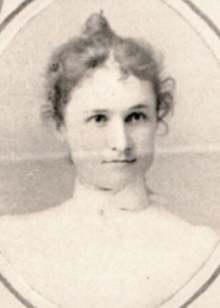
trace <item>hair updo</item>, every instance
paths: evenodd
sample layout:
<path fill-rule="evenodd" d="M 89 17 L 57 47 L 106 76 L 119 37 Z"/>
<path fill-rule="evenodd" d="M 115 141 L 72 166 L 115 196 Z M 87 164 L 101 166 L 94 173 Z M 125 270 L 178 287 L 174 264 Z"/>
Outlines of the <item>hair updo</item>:
<path fill-rule="evenodd" d="M 101 14 L 92 14 L 87 20 L 83 26 L 81 36 L 75 37 L 65 44 L 57 48 L 52 55 L 47 70 L 47 97 L 48 103 L 43 113 L 44 117 L 53 117 L 58 128 L 64 123 L 64 110 L 69 100 L 70 94 L 75 87 L 82 81 L 84 77 L 91 75 L 96 70 L 104 65 L 111 53 L 118 64 L 122 73 L 126 76 L 133 75 L 142 80 L 150 81 L 152 83 L 156 97 L 156 104 L 157 120 L 162 121 L 172 108 L 173 102 L 173 95 L 172 91 L 173 79 L 169 77 L 165 79 L 161 77 L 162 67 L 161 62 L 156 57 L 155 52 L 150 44 L 145 42 L 130 38 L 124 38 L 117 35 L 113 32 L 105 17 Z"/>

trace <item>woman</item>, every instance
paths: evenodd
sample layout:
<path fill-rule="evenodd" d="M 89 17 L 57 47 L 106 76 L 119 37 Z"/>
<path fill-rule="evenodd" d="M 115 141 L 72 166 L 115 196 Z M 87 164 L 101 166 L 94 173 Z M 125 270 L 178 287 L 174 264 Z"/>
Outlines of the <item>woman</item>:
<path fill-rule="evenodd" d="M 160 307 L 181 291 L 204 266 L 217 245 L 218 237 L 209 227 L 193 226 L 172 215 L 165 210 L 146 184 L 145 176 L 152 164 L 154 156 L 154 142 L 157 128 L 172 107 L 172 80 L 162 78 L 161 66 L 150 45 L 130 38 L 126 39 L 117 36 L 111 29 L 102 14 L 93 14 L 87 21 L 80 36 L 57 49 L 52 56 L 48 69 L 48 106 L 46 114 L 54 119 L 60 136 L 68 142 L 72 160 L 76 168 L 76 179 L 73 192 L 73 198 L 60 206 L 40 213 L 21 216 L 2 218 L 0 229 L 0 267 L 2 286 L 2 298 L 9 296 L 14 299 L 13 306 L 20 305 L 28 307 L 57 307 L 70 308 L 117 307 L 121 308 L 134 307 Z M 5 298 L 3 307 L 10 307 L 9 299 Z"/>

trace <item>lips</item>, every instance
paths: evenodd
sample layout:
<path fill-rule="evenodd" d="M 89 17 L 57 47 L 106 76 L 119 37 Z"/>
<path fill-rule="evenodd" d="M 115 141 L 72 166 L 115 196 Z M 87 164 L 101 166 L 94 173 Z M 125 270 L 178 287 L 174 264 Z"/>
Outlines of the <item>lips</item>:
<path fill-rule="evenodd" d="M 104 163 L 113 163 L 124 164 L 128 163 L 126 164 L 131 164 L 137 161 L 136 160 L 135 158 L 133 159 L 121 159 L 123 160 L 116 159 L 108 161 L 104 161 Z"/>

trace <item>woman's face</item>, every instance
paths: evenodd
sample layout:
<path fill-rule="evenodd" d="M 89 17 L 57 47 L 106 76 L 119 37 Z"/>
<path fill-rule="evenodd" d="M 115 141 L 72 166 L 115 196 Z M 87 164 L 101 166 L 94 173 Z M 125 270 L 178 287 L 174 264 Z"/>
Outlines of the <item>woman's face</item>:
<path fill-rule="evenodd" d="M 123 79 L 120 71 L 116 65 L 111 64 L 96 71 L 93 76 L 84 80 L 81 86 L 73 91 L 71 98 L 65 110 L 65 123 L 63 127 L 63 131 L 69 144 L 71 155 L 81 182 L 94 186 L 107 189 L 120 189 L 131 183 L 138 177 L 144 177 L 151 165 L 153 160 L 155 135 L 157 124 L 155 107 L 156 101 L 155 95 L 151 83 L 147 81 L 141 81 L 134 76 L 130 76 Z"/>

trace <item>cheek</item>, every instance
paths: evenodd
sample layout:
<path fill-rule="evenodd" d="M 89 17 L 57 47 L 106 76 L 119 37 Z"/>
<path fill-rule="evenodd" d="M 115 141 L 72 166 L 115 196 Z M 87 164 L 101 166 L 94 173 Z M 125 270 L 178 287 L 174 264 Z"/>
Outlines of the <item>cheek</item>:
<path fill-rule="evenodd" d="M 153 150 L 154 146 L 155 138 L 155 133 L 156 131 L 154 126 L 147 129 L 145 128 L 138 130 L 133 134 L 132 138 L 135 145 L 136 150 L 140 153 L 145 153 Z"/>
<path fill-rule="evenodd" d="M 85 130 L 81 129 L 79 130 L 75 130 L 74 133 L 70 133 L 68 136 L 68 141 L 72 156 L 73 159 L 82 160 L 90 160 L 95 159 L 102 155 L 103 152 L 106 148 L 107 144 L 106 135 L 101 132 L 98 132 L 92 129 L 88 130 L 88 129 Z"/>

